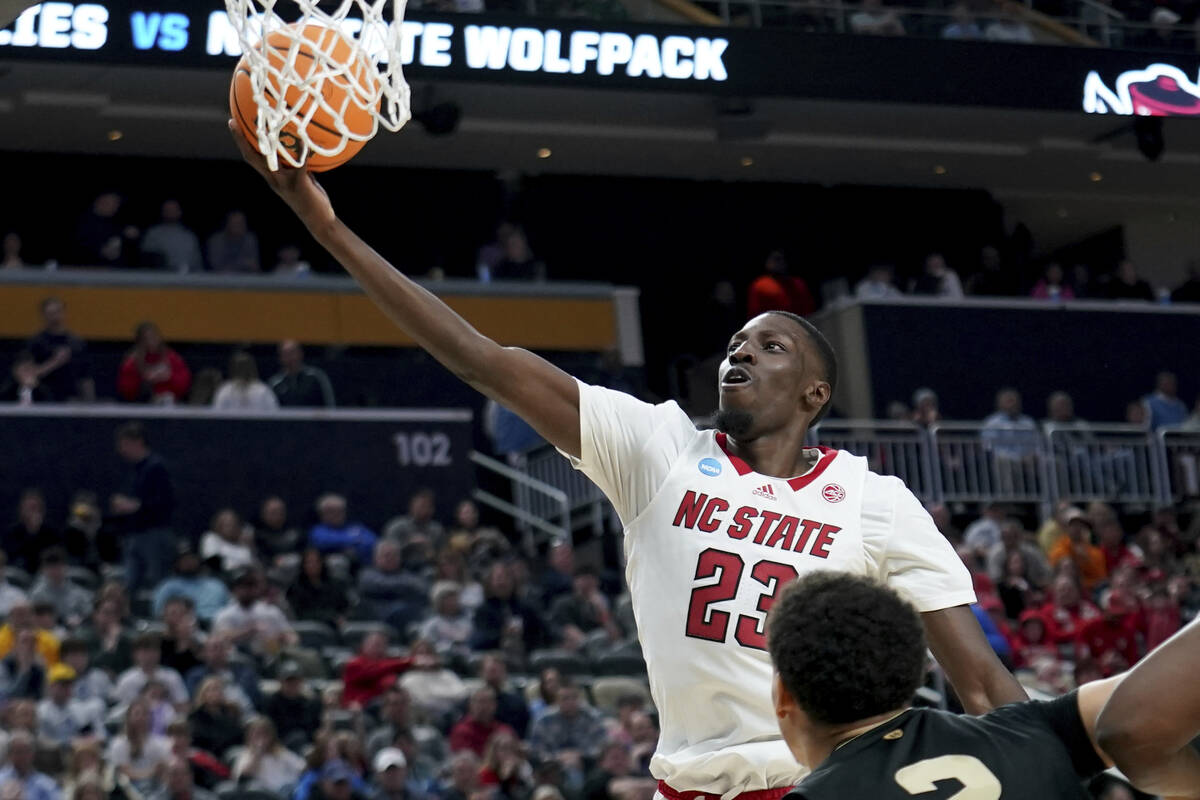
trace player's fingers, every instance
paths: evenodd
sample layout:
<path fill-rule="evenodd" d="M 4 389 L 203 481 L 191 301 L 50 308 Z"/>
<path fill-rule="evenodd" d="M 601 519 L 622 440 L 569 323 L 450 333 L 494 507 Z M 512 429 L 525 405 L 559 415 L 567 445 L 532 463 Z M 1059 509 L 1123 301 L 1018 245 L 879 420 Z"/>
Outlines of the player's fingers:
<path fill-rule="evenodd" d="M 235 123 L 231 118 L 227 123 L 232 137 L 244 160 L 265 177 L 270 178 L 269 170 L 265 159 L 238 129 Z"/>

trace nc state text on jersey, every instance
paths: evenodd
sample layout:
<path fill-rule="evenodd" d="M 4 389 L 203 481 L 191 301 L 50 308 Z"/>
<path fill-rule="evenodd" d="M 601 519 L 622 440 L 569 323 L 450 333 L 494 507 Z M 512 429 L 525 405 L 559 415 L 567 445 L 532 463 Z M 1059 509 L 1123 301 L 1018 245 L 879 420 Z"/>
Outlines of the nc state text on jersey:
<path fill-rule="evenodd" d="M 829 549 L 841 527 L 744 505 L 733 512 L 723 532 L 732 539 L 743 540 L 753 534 L 753 543 L 811 555 L 820 558 L 828 558 Z M 714 534 L 725 524 L 725 515 L 730 509 L 730 503 L 723 498 L 687 490 L 682 499 L 673 521 L 672 526 Z"/>

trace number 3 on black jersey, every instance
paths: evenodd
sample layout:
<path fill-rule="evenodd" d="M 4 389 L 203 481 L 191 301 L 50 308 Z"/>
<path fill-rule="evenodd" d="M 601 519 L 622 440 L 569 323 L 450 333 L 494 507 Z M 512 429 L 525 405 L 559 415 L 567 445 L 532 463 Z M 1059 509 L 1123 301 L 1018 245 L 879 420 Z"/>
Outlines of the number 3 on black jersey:
<path fill-rule="evenodd" d="M 956 778 L 964 787 L 946 800 L 1000 800 L 1002 789 L 999 780 L 979 759 L 966 755 L 946 755 L 919 761 L 904 767 L 895 773 L 895 781 L 911 795 L 919 795 L 937 790 L 936 782 Z"/>

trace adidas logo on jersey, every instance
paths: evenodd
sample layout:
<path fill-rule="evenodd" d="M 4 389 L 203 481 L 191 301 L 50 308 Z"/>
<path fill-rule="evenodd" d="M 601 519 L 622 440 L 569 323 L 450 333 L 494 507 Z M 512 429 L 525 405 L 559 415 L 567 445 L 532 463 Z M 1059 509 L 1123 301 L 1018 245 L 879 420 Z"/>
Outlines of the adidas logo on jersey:
<path fill-rule="evenodd" d="M 775 500 L 777 499 L 772 485 L 768 484 L 764 484 L 764 485 L 753 490 L 752 494 L 766 499 Z"/>

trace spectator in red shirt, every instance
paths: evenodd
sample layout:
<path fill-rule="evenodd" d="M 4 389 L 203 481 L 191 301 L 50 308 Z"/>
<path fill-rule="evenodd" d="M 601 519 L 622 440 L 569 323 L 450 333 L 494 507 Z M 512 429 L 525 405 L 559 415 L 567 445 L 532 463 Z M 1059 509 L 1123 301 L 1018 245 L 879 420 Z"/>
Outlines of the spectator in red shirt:
<path fill-rule="evenodd" d="M 1138 660 L 1139 656 L 1135 630 L 1139 607 L 1136 598 L 1122 593 L 1110 593 L 1108 603 L 1102 616 L 1084 623 L 1079 630 L 1077 641 L 1077 660 L 1091 658 L 1098 664 L 1106 678 L 1127 669 Z"/>
<path fill-rule="evenodd" d="M 174 350 L 167 346 L 157 325 L 152 322 L 142 322 L 136 328 L 134 345 L 120 365 L 117 381 L 117 390 L 121 399 L 130 402 L 172 403 L 184 400 L 191 384 L 191 373 L 183 359 Z"/>
<path fill-rule="evenodd" d="M 1058 644 L 1073 644 L 1084 623 L 1102 617 L 1100 610 L 1093 603 L 1081 597 L 1081 590 L 1078 581 L 1069 575 L 1061 574 L 1054 581 L 1052 587 L 1052 600 L 1042 607 L 1041 612 L 1047 623 L 1051 640 Z"/>
<path fill-rule="evenodd" d="M 807 316 L 815 311 L 816 305 L 808 286 L 803 279 L 788 274 L 788 263 L 782 251 L 773 249 L 765 261 L 765 272 L 752 282 L 748 291 L 748 318 L 753 318 L 766 311 L 777 310 L 787 311 L 803 316 Z"/>
<path fill-rule="evenodd" d="M 1176 600 L 1172 598 L 1165 584 L 1160 584 L 1153 587 L 1150 597 L 1146 600 L 1143 615 L 1143 631 L 1147 653 L 1177 632 L 1181 625 L 1181 613 Z"/>
<path fill-rule="evenodd" d="M 476 690 L 469 699 L 467 714 L 450 730 L 449 745 L 452 752 L 470 750 L 480 757 L 484 755 L 488 742 L 492 735 L 499 731 L 515 736 L 515 731 L 507 725 L 496 720 L 497 702 L 495 692 L 492 688 L 485 686 Z"/>
<path fill-rule="evenodd" d="M 1104 517 L 1097 525 L 1097 534 L 1100 548 L 1103 553 L 1109 576 L 1114 575 L 1118 567 L 1129 566 L 1138 566 L 1141 562 L 1140 553 L 1135 549 L 1131 548 L 1124 543 L 1125 535 L 1119 521 L 1114 517 Z"/>
<path fill-rule="evenodd" d="M 381 695 L 395 684 L 396 677 L 414 665 L 414 657 L 387 658 L 386 652 L 388 641 L 383 632 L 372 632 L 363 639 L 359 654 L 346 663 L 343 673 L 343 691 L 342 704 L 346 707 L 364 707 L 372 700 Z"/>

